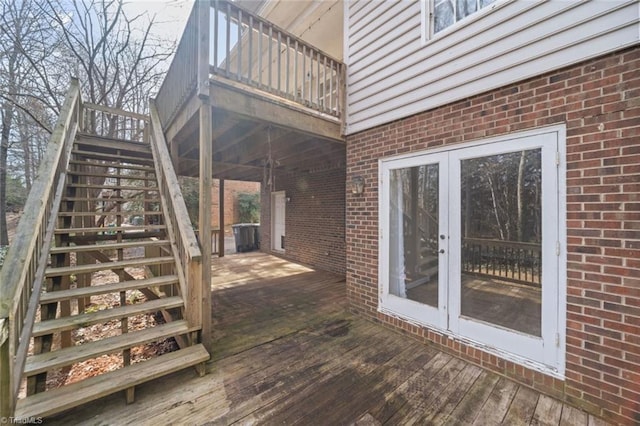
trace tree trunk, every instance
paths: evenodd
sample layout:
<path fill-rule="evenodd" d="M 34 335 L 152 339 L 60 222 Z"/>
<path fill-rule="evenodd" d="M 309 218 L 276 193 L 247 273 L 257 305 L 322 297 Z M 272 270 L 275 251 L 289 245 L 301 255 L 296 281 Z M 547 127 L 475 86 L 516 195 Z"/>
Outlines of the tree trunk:
<path fill-rule="evenodd" d="M 13 107 L 9 102 L 5 102 L 3 107 L 2 122 L 2 129 L 0 139 L 0 245 L 9 245 L 6 215 L 6 198 L 7 170 L 7 162 L 9 143 L 9 139 L 13 115 Z"/>
<path fill-rule="evenodd" d="M 522 243 L 523 239 L 523 217 L 524 213 L 523 199 L 524 185 L 525 153 L 524 149 L 521 153 L 518 170 L 517 187 L 517 241 Z"/>
<path fill-rule="evenodd" d="M 497 201 L 495 192 L 493 180 L 490 173 L 487 171 L 487 177 L 489 182 L 491 194 L 492 204 L 497 226 L 500 236 L 500 240 L 505 240 L 505 234 L 503 230 L 503 226 L 500 220 L 498 209 Z"/>
<path fill-rule="evenodd" d="M 27 124 L 23 117 L 21 120 L 19 117 L 20 140 L 21 138 L 23 152 L 24 170 L 24 174 L 27 191 L 28 193 L 31 188 L 33 178 L 31 169 L 32 165 L 32 157 L 31 140 L 30 133 L 28 129 Z"/>

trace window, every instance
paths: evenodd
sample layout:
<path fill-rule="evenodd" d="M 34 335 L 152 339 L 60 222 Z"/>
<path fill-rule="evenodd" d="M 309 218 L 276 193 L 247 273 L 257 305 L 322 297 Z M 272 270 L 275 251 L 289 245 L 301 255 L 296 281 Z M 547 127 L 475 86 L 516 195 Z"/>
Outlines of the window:
<path fill-rule="evenodd" d="M 471 16 L 497 2 L 497 0 L 424 0 L 424 4 L 426 8 L 424 15 L 425 17 L 426 29 L 430 29 L 430 31 L 425 31 L 425 39 L 437 34 L 470 16 Z"/>
<path fill-rule="evenodd" d="M 523 136 L 512 136 L 498 140 L 381 161 L 380 167 L 381 181 L 380 214 L 381 230 L 380 259 L 380 310 L 513 355 L 515 360 L 523 359 L 539 363 L 541 369 L 561 375 L 564 357 L 561 341 L 564 331 L 563 325 L 565 281 L 559 247 L 563 232 L 564 208 L 561 203 L 561 171 L 556 159 L 564 141 L 559 132 L 545 131 Z"/>

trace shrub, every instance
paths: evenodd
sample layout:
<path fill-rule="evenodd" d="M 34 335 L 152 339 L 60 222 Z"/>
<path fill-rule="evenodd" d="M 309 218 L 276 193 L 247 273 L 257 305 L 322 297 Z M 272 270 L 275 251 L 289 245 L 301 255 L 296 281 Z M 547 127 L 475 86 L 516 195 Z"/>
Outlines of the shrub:
<path fill-rule="evenodd" d="M 260 193 L 238 193 L 238 204 L 239 216 L 240 222 L 245 223 L 255 223 L 259 222 L 260 218 Z"/>

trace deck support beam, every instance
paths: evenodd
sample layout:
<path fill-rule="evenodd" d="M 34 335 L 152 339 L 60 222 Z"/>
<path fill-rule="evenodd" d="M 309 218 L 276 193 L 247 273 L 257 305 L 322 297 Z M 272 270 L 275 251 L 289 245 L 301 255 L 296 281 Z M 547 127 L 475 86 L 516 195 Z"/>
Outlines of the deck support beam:
<path fill-rule="evenodd" d="M 194 7 L 198 7 L 198 33 L 197 62 L 198 68 L 197 93 L 200 100 L 199 114 L 199 225 L 202 262 L 202 293 L 201 297 L 202 305 L 202 343 L 208 351 L 212 353 L 211 324 L 211 257 L 212 253 L 211 234 L 211 203 L 213 142 L 212 137 L 212 113 L 209 96 L 209 23 L 210 3 L 205 1 L 198 1 Z"/>
<path fill-rule="evenodd" d="M 203 344 L 207 350 L 211 352 L 211 257 L 212 253 L 211 234 L 211 210 L 212 164 L 211 119 L 211 107 L 203 100 L 199 113 L 200 126 L 199 143 L 200 148 L 199 169 L 199 228 L 202 259 L 202 336 Z"/>

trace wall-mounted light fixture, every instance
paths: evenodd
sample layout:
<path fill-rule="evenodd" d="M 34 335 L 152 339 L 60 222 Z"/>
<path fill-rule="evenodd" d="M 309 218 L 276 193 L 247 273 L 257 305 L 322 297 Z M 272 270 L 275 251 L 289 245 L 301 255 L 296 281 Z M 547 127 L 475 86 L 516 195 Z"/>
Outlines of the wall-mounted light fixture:
<path fill-rule="evenodd" d="M 286 202 L 289 203 L 291 202 L 291 198 L 290 196 L 286 196 L 285 199 Z"/>
<path fill-rule="evenodd" d="M 360 176 L 356 176 L 352 178 L 351 183 L 351 192 L 354 194 L 362 194 L 364 191 L 364 180 L 365 179 Z"/>

